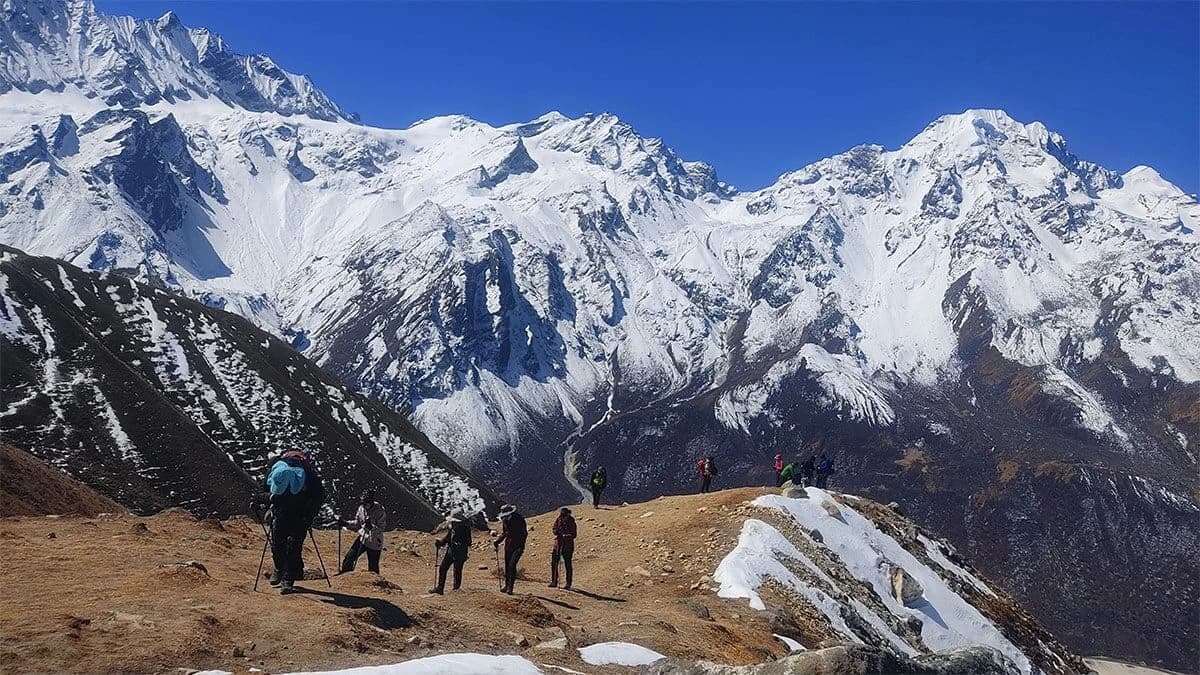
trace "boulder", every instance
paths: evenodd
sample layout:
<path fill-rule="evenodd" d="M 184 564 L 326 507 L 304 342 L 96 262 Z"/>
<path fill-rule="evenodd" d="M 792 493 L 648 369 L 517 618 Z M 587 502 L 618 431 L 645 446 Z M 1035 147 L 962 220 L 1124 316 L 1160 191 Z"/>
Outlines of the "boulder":
<path fill-rule="evenodd" d="M 894 597 L 908 607 L 912 606 L 923 596 L 923 589 L 919 583 L 902 568 L 897 566 L 892 568 L 891 575 L 891 581 Z"/>
<path fill-rule="evenodd" d="M 784 483 L 781 487 L 781 495 L 787 498 L 798 499 L 804 499 L 808 497 L 806 490 L 801 486 L 793 484 L 790 480 Z"/>
<path fill-rule="evenodd" d="M 819 543 L 823 543 L 824 539 L 820 531 L 814 528 L 808 532 L 809 537 L 815 542 Z"/>
<path fill-rule="evenodd" d="M 696 617 L 706 621 L 712 621 L 712 617 L 710 612 L 706 605 L 692 598 L 685 598 L 680 600 L 680 604 L 694 614 Z"/>
<path fill-rule="evenodd" d="M 841 510 L 837 504 L 830 500 L 822 501 L 822 508 L 827 514 L 843 523 L 845 522 L 845 518 Z"/>
<path fill-rule="evenodd" d="M 534 647 L 534 651 L 565 651 L 568 647 L 568 642 L 565 636 L 541 642 Z"/>

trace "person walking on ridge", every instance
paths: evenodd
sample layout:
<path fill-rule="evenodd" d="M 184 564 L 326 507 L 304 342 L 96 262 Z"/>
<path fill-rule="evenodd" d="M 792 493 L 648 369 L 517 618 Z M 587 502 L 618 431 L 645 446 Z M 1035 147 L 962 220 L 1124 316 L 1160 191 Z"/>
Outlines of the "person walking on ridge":
<path fill-rule="evenodd" d="M 513 594 L 518 567 L 518 563 L 523 554 L 527 538 L 527 527 L 525 519 L 513 505 L 506 505 L 501 508 L 499 515 L 503 525 L 503 532 L 492 545 L 498 550 L 502 541 L 505 546 L 504 568 L 503 572 L 504 584 L 501 592 L 508 594 Z"/>
<path fill-rule="evenodd" d="M 804 461 L 799 468 L 799 473 L 802 481 L 801 486 L 806 487 L 814 485 L 814 474 L 815 470 L 814 457 L 810 454 Z"/>
<path fill-rule="evenodd" d="M 607 485 L 607 477 L 606 468 L 601 466 L 591 475 L 590 486 L 592 497 L 593 508 L 598 508 L 600 503 L 601 494 Z"/>
<path fill-rule="evenodd" d="M 572 561 L 577 531 L 577 526 L 569 508 L 563 507 L 555 521 L 552 529 L 555 539 L 551 555 L 551 580 L 549 586 L 553 588 L 558 586 L 559 576 L 559 565 L 560 559 L 565 566 L 565 589 L 570 590 L 573 584 L 573 565 Z"/>
<path fill-rule="evenodd" d="M 304 568 L 302 553 L 305 538 L 324 500 L 325 493 L 322 480 L 313 463 L 304 452 L 293 450 L 283 454 L 272 463 L 265 482 L 269 495 L 271 522 L 270 541 L 274 570 L 270 578 L 271 585 L 280 587 L 281 595 L 294 592 L 294 582 L 304 579 Z"/>
<path fill-rule="evenodd" d="M 833 462 L 825 453 L 821 453 L 820 457 L 817 463 L 816 472 L 816 487 L 823 489 L 827 488 L 829 477 L 835 472 Z"/>
<path fill-rule="evenodd" d="M 358 559 L 365 552 L 367 556 L 369 572 L 378 574 L 380 570 L 380 559 L 384 544 L 384 536 L 386 529 L 386 511 L 376 499 L 376 490 L 368 489 L 362 493 L 354 521 L 339 520 L 339 527 L 345 527 L 358 532 L 358 536 L 341 562 L 339 573 L 347 573 L 354 570 Z"/>
<path fill-rule="evenodd" d="M 707 493 L 711 491 L 711 481 L 717 474 L 717 470 L 713 457 L 709 456 L 698 461 L 697 466 L 700 479 L 700 493 Z"/>
<path fill-rule="evenodd" d="M 435 546 L 439 551 L 444 547 L 446 552 L 438 571 L 437 585 L 429 593 L 444 594 L 447 572 L 453 567 L 453 590 L 459 590 L 461 586 L 463 568 L 469 556 L 469 550 L 471 543 L 471 526 L 461 509 L 455 509 L 448 517 L 446 523 L 448 528 L 444 536 L 435 541 Z"/>

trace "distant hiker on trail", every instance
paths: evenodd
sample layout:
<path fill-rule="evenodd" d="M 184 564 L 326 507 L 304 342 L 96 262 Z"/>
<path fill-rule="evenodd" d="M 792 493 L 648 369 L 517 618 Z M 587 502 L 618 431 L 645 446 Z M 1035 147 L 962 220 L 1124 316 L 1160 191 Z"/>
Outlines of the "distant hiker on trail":
<path fill-rule="evenodd" d="M 565 567 L 565 589 L 571 590 L 573 582 L 573 554 L 577 530 L 577 526 L 569 508 L 563 507 L 553 525 L 553 532 L 555 540 L 551 556 L 551 576 L 550 587 L 557 587 L 559 578 L 559 562 L 562 561 Z"/>
<path fill-rule="evenodd" d="M 816 487 L 823 489 L 827 487 L 829 477 L 835 472 L 832 460 L 828 458 L 826 454 L 822 453 L 817 463 L 816 470 Z"/>
<path fill-rule="evenodd" d="M 451 513 L 446 522 L 448 529 L 445 535 L 435 542 L 435 546 L 438 552 L 444 547 L 447 551 L 439 567 L 437 585 L 429 592 L 439 594 L 444 593 L 447 574 L 452 565 L 454 570 L 453 583 L 453 590 L 459 590 L 461 586 L 463 567 L 469 556 L 469 550 L 471 543 L 471 526 L 461 509 L 456 509 Z"/>
<path fill-rule="evenodd" d="M 795 485 L 796 467 L 794 463 L 788 463 L 780 470 L 778 478 L 778 487 L 791 480 Z"/>
<path fill-rule="evenodd" d="M 386 530 L 386 511 L 376 499 L 376 491 L 368 488 L 362 493 L 354 521 L 339 521 L 339 527 L 346 527 L 358 532 L 358 536 L 341 562 L 340 573 L 346 573 L 354 570 L 359 557 L 365 552 L 367 556 L 369 571 L 378 574 L 381 554 L 384 546 L 384 534 Z"/>
<path fill-rule="evenodd" d="M 799 468 L 799 473 L 802 481 L 801 486 L 806 487 L 815 485 L 814 484 L 815 461 L 813 456 L 809 455 L 804 461 Z"/>
<path fill-rule="evenodd" d="M 590 487 L 592 495 L 593 508 L 599 508 L 601 494 L 607 485 L 607 475 L 605 467 L 601 466 L 592 474 L 590 482 Z"/>
<path fill-rule="evenodd" d="M 504 570 L 504 583 L 502 593 L 513 594 L 518 567 L 518 563 L 523 554 L 527 538 L 527 528 L 525 518 L 517 512 L 516 506 L 506 505 L 501 508 L 499 515 L 503 525 L 503 532 L 493 545 L 498 550 L 502 541 L 505 545 Z"/>
<path fill-rule="evenodd" d="M 710 455 L 696 462 L 700 479 L 700 493 L 706 493 L 711 491 L 711 482 L 718 472 L 714 461 Z"/>
<path fill-rule="evenodd" d="M 305 538 L 324 500 L 324 490 L 322 481 L 314 465 L 307 455 L 299 451 L 289 451 L 274 461 L 265 481 L 270 497 L 272 519 L 271 536 L 271 545 L 274 570 L 270 577 L 271 586 L 280 586 L 281 595 L 294 591 L 294 581 L 303 580 L 304 566 L 301 555 Z"/>
<path fill-rule="evenodd" d="M 786 478 L 782 475 L 785 468 L 785 463 L 782 453 L 775 453 L 773 467 L 777 478 L 776 483 L 776 487 L 780 487 L 788 479 L 790 479 L 790 475 Z"/>

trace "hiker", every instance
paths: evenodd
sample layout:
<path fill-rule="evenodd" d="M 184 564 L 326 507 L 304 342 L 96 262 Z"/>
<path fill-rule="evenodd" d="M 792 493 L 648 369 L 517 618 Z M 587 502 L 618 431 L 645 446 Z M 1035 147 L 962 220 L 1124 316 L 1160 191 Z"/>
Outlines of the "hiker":
<path fill-rule="evenodd" d="M 384 546 L 384 534 L 386 530 L 386 511 L 376 499 L 376 490 L 368 489 L 362 493 L 354 521 L 339 520 L 339 527 L 345 527 L 358 532 L 358 536 L 341 562 L 339 573 L 347 573 L 355 569 L 358 558 L 365 552 L 367 556 L 369 572 L 378 574 L 381 554 Z"/>
<path fill-rule="evenodd" d="M 576 523 L 569 508 L 563 507 L 555 521 L 552 529 L 555 539 L 551 557 L 551 576 L 550 587 L 557 587 L 559 578 L 559 561 L 563 562 L 565 569 L 565 589 L 571 590 L 573 581 L 573 566 L 572 561 L 577 529 Z"/>
<path fill-rule="evenodd" d="M 810 454 L 804 461 L 799 468 L 799 473 L 802 481 L 801 486 L 806 487 L 814 485 L 814 474 L 815 470 L 814 457 Z"/>
<path fill-rule="evenodd" d="M 778 486 L 782 486 L 785 482 L 792 481 L 795 485 L 796 468 L 795 463 L 788 463 L 779 471 L 779 482 Z"/>
<path fill-rule="evenodd" d="M 823 489 L 827 487 L 829 477 L 834 473 L 833 461 L 824 453 L 822 453 L 817 463 L 816 470 L 816 487 Z"/>
<path fill-rule="evenodd" d="M 446 534 L 435 542 L 435 547 L 439 552 L 444 546 L 447 550 L 439 568 L 437 584 L 429 593 L 443 594 L 448 571 L 452 565 L 454 570 L 453 581 L 453 590 L 459 590 L 461 586 L 463 567 L 469 556 L 469 550 L 471 543 L 471 526 L 461 509 L 455 509 L 448 517 L 446 523 L 448 528 Z"/>
<path fill-rule="evenodd" d="M 265 482 L 270 495 L 271 513 L 271 546 L 274 569 L 270 577 L 271 586 L 279 586 L 281 595 L 294 592 L 294 581 L 304 580 L 302 553 L 305 538 L 324 500 L 323 484 L 315 466 L 306 454 L 300 451 L 288 451 L 272 463 Z"/>
<path fill-rule="evenodd" d="M 786 478 L 782 475 L 785 468 L 785 463 L 782 453 L 775 453 L 773 467 L 777 478 L 776 487 L 782 486 L 786 479 L 790 479 L 790 475 Z"/>
<path fill-rule="evenodd" d="M 709 456 L 700 460 L 697 464 L 700 481 L 700 493 L 706 493 L 711 491 L 711 479 L 717 475 L 717 470 L 713 457 Z"/>
<path fill-rule="evenodd" d="M 592 474 L 590 484 L 594 509 L 599 507 L 601 493 L 605 488 L 607 484 L 607 475 L 605 467 L 601 466 Z"/>
<path fill-rule="evenodd" d="M 505 545 L 504 568 L 504 585 L 501 592 L 508 594 L 513 594 L 518 567 L 518 563 L 523 554 L 527 538 L 527 528 L 525 519 L 513 505 L 506 505 L 501 508 L 499 515 L 503 525 L 503 532 L 493 545 L 498 550 L 502 541 Z"/>

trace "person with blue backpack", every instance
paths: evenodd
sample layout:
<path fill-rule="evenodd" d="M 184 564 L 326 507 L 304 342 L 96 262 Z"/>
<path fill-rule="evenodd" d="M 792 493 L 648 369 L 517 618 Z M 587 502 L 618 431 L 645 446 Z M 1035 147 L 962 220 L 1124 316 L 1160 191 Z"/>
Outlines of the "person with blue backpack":
<path fill-rule="evenodd" d="M 323 484 L 315 465 L 304 452 L 293 450 L 284 453 L 272 462 L 265 482 L 269 495 L 271 522 L 270 542 L 274 569 L 270 578 L 271 585 L 280 587 L 281 595 L 294 592 L 294 582 L 303 580 L 304 574 L 302 551 L 305 538 L 324 501 L 325 494 Z"/>

